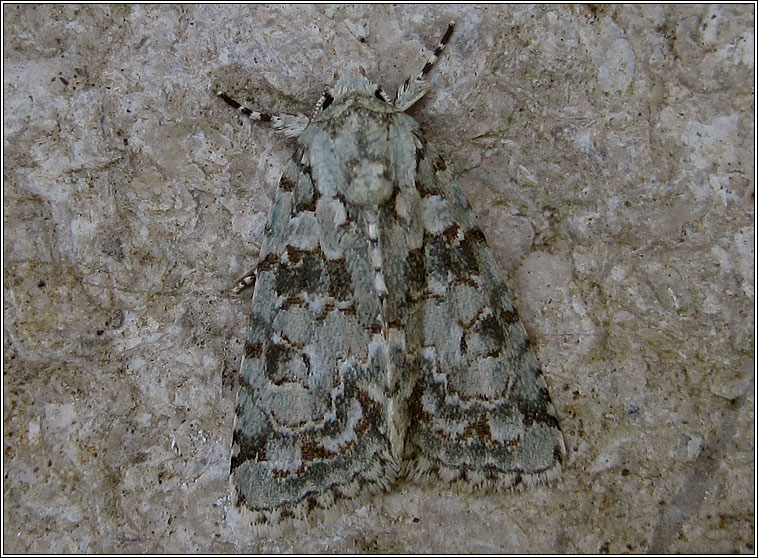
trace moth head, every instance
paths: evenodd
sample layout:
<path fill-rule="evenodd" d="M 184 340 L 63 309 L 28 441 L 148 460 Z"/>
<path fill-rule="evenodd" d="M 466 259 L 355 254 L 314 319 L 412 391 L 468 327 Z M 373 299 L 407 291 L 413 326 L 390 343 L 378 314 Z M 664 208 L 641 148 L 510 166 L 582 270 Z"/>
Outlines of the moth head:
<path fill-rule="evenodd" d="M 346 96 L 357 93 L 373 96 L 375 91 L 379 87 L 367 78 L 363 72 L 350 72 L 339 77 L 334 85 L 326 91 L 337 101 Z"/>
<path fill-rule="evenodd" d="M 393 104 L 391 98 L 377 85 L 368 78 L 364 69 L 360 66 L 357 70 L 353 70 L 341 75 L 335 72 L 335 77 L 336 83 L 331 87 L 326 89 L 317 103 L 313 114 L 311 120 L 315 119 L 319 113 L 328 109 L 333 103 L 343 101 L 348 101 L 349 98 L 366 97 L 374 98 L 386 103 Z"/>

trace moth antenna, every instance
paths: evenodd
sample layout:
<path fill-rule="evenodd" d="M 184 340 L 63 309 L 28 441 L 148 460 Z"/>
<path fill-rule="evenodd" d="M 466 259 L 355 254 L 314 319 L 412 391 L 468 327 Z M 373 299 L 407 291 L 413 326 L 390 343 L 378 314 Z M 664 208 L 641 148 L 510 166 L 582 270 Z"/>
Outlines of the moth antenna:
<path fill-rule="evenodd" d="M 411 77 L 407 78 L 404 83 L 400 86 L 396 95 L 395 105 L 402 110 L 406 110 L 421 98 L 428 91 L 429 87 L 426 77 L 438 60 L 440 56 L 451 37 L 455 27 L 455 22 L 450 22 L 445 32 L 437 45 L 420 72 L 415 78 Z"/>
<path fill-rule="evenodd" d="M 285 113 L 275 114 L 254 110 L 246 107 L 222 91 L 218 91 L 217 96 L 230 106 L 240 113 L 252 120 L 257 121 L 271 123 L 275 130 L 282 132 L 286 137 L 297 137 L 304 131 L 310 121 L 305 115 Z"/>

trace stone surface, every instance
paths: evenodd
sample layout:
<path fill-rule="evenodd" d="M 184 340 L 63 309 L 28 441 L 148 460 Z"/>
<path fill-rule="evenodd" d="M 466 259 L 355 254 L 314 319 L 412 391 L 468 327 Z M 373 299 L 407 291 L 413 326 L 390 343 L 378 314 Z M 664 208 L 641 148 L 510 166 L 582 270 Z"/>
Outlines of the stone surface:
<path fill-rule="evenodd" d="M 267 552 L 609 552 L 754 553 L 754 5 L 517 6 L 5 5 L 4 10 L 4 551 L 12 553 Z M 468 496 L 401 485 L 350 513 L 268 541 L 229 521 L 228 470 L 236 378 L 248 321 L 248 301 L 227 296 L 234 280 L 253 265 L 275 184 L 292 150 L 290 142 L 263 126 L 244 123 L 212 94 L 219 87 L 263 109 L 308 111 L 335 72 L 360 64 L 389 91 L 420 67 L 449 20 L 457 20 L 457 31 L 431 79 L 434 89 L 412 112 L 455 170 L 501 265 L 545 369 L 570 453 L 564 478 L 557 486 L 512 494 Z"/>

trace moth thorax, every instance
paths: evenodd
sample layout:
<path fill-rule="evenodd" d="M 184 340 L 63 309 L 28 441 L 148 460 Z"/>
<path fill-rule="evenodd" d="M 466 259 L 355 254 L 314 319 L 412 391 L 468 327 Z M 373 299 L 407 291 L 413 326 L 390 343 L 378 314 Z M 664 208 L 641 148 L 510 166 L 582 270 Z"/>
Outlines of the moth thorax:
<path fill-rule="evenodd" d="M 354 162 L 350 169 L 350 180 L 345 189 L 344 194 L 347 200 L 359 206 L 378 206 L 391 196 L 393 189 L 393 181 L 389 170 L 383 161 L 369 160 L 363 160 Z"/>

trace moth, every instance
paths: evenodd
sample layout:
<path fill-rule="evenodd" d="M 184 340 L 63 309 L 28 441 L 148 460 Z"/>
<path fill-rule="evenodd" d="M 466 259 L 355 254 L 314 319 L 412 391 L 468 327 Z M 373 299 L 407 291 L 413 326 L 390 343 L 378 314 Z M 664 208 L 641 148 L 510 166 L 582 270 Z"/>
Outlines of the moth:
<path fill-rule="evenodd" d="M 491 252 L 469 204 L 444 161 L 424 137 L 416 120 L 404 112 L 429 91 L 427 76 L 453 33 L 452 22 L 420 73 L 402 83 L 393 99 L 361 72 L 345 74 L 321 96 L 311 116 L 263 113 L 246 108 L 219 91 L 222 100 L 252 119 L 269 123 L 296 142 L 295 154 L 280 180 L 266 226 L 258 265 L 238 283 L 235 291 L 254 285 L 251 323 L 241 368 L 231 458 L 231 483 L 235 505 L 252 513 L 253 525 L 275 525 L 288 518 L 304 519 L 317 510 L 328 510 L 335 502 L 389 489 L 400 478 L 467 490 L 498 490 L 552 482 L 559 477 L 566 448 L 541 370 Z"/>

